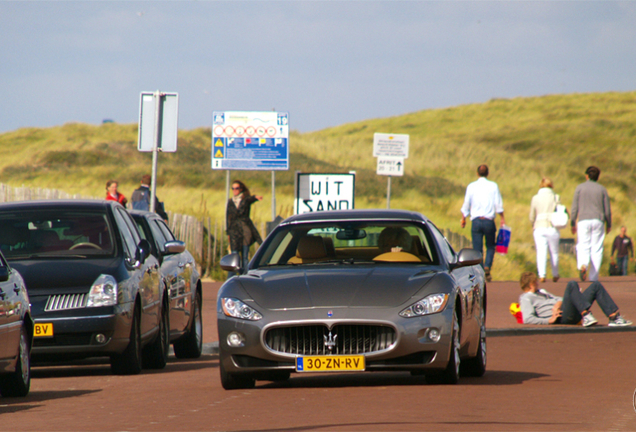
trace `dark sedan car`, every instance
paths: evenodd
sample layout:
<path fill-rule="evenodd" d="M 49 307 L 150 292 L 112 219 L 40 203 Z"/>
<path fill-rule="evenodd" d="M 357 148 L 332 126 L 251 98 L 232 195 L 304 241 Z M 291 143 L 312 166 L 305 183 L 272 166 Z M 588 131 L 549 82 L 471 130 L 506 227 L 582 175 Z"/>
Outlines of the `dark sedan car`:
<path fill-rule="evenodd" d="M 31 315 L 29 299 L 24 282 L 20 274 L 9 266 L 1 252 L 0 254 L 0 394 L 5 397 L 22 397 L 28 395 L 30 388 L 30 355 L 33 325 Z"/>
<path fill-rule="evenodd" d="M 167 331 L 161 316 L 164 291 L 159 273 L 159 263 L 150 253 L 150 245 L 140 237 L 132 217 L 121 205 L 113 201 L 71 200 L 53 200 L 0 203 L 0 246 L 11 266 L 20 272 L 25 280 L 31 302 L 34 321 L 32 357 L 34 362 L 41 360 L 49 361 L 101 356 L 109 356 L 113 372 L 121 374 L 137 374 L 143 366 L 159 368 L 165 366 L 161 333 Z"/>
<path fill-rule="evenodd" d="M 150 243 L 152 254 L 159 260 L 161 273 L 168 291 L 168 297 L 169 303 L 166 307 L 169 313 L 164 314 L 166 321 L 166 327 L 170 329 L 169 338 L 165 341 L 166 345 L 172 342 L 176 358 L 199 358 L 202 351 L 202 287 L 199 274 L 193 257 L 186 249 L 185 243 L 176 239 L 172 232 L 160 216 L 152 212 L 138 211 L 130 211 L 138 227 L 141 236 Z"/>
<path fill-rule="evenodd" d="M 414 375 L 426 375 L 427 381 L 435 383 L 456 383 L 461 375 L 482 376 L 486 368 L 486 290 L 480 252 L 468 248 L 456 253 L 432 222 L 418 213 L 386 210 L 350 210 L 342 211 L 307 213 L 286 219 L 270 234 L 256 253 L 244 275 L 232 277 L 219 290 L 217 304 L 220 360 L 219 367 L 223 387 L 229 389 L 253 387 L 256 379 L 273 380 L 288 379 L 290 373 L 364 371 L 409 371 Z M 239 271 L 240 261 L 235 253 L 222 258 L 221 265 L 225 271 Z"/>

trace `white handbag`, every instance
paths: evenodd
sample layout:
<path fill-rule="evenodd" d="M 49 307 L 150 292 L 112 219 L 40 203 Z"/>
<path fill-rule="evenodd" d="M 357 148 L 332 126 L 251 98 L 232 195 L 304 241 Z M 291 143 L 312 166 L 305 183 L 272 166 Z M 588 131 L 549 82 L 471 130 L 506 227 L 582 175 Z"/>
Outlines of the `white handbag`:
<path fill-rule="evenodd" d="M 569 220 L 569 215 L 565 206 L 559 203 L 559 197 L 557 194 L 556 199 L 557 204 L 554 212 L 550 216 L 550 220 L 553 227 L 560 230 L 561 229 L 566 228 Z"/>

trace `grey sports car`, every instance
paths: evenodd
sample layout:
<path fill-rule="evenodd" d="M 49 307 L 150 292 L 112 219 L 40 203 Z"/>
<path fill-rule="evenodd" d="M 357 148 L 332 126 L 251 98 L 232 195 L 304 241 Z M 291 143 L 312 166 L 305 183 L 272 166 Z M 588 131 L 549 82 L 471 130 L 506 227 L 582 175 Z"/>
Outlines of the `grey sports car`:
<path fill-rule="evenodd" d="M 414 375 L 426 375 L 427 382 L 455 384 L 461 375 L 482 376 L 486 369 L 486 287 L 480 252 L 468 248 L 456 253 L 431 221 L 418 213 L 395 210 L 349 210 L 300 214 L 286 219 L 270 234 L 258 250 L 246 269 L 240 269 L 240 260 L 237 254 L 226 255 L 220 262 L 223 270 L 245 273 L 228 279 L 218 292 L 217 305 L 221 381 L 225 389 L 249 388 L 255 386 L 255 380 L 286 380 L 291 372 L 308 373 L 358 371 L 409 371 Z"/>

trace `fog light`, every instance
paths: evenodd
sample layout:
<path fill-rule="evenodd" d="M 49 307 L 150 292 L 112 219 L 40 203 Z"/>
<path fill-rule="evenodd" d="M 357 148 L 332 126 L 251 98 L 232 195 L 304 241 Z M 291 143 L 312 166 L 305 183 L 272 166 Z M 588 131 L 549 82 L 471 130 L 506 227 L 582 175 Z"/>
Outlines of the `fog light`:
<path fill-rule="evenodd" d="M 439 330 L 435 328 L 430 328 L 428 334 L 428 338 L 433 342 L 437 342 L 439 341 L 441 336 Z"/>
<path fill-rule="evenodd" d="M 96 342 L 100 344 L 102 344 L 106 342 L 106 336 L 103 334 L 97 334 L 95 337 Z"/>
<path fill-rule="evenodd" d="M 242 334 L 235 332 L 231 332 L 227 337 L 227 342 L 230 347 L 240 347 L 244 346 L 244 341 L 245 343 L 244 337 Z"/>

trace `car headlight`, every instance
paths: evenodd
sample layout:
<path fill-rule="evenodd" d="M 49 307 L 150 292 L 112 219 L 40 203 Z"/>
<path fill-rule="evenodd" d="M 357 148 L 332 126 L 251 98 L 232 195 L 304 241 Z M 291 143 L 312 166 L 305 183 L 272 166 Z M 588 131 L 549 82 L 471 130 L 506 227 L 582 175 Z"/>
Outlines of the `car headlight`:
<path fill-rule="evenodd" d="M 223 310 L 226 316 L 242 319 L 255 321 L 262 319 L 262 315 L 257 311 L 251 307 L 239 300 L 234 298 L 222 298 L 221 302 Z"/>
<path fill-rule="evenodd" d="M 407 318 L 421 316 L 441 312 L 445 308 L 448 298 L 448 294 L 432 294 L 417 302 L 400 312 L 399 315 Z"/>
<path fill-rule="evenodd" d="M 88 307 L 112 306 L 117 304 L 118 284 L 114 277 L 110 275 L 101 274 L 95 281 L 91 287 L 88 295 L 87 306 Z"/>

